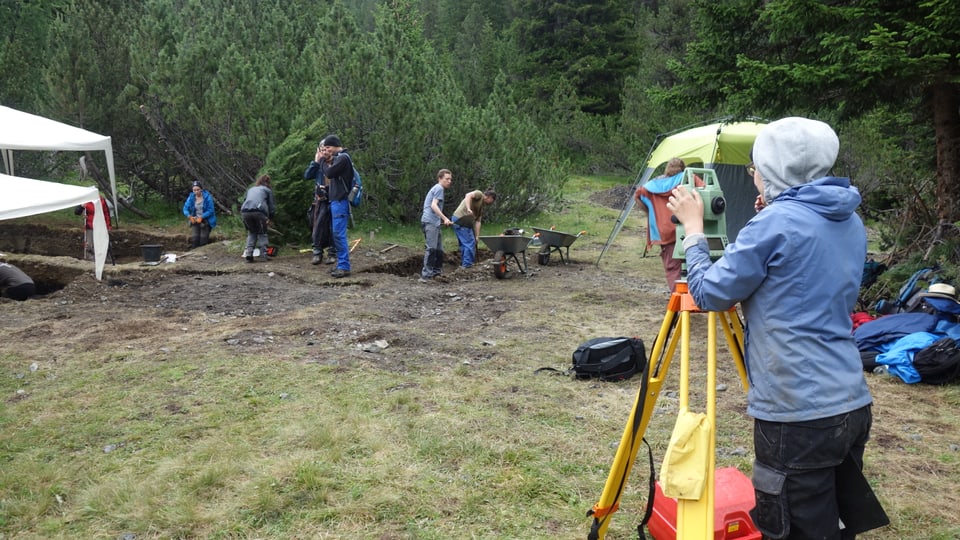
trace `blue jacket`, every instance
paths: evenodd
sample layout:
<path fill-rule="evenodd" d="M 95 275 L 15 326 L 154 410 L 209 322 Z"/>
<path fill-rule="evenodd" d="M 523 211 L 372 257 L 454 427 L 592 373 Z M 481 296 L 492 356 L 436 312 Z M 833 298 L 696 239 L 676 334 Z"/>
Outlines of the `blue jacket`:
<path fill-rule="evenodd" d="M 202 204 L 203 212 L 200 217 L 205 219 L 212 230 L 216 225 L 215 205 L 212 197 L 208 191 L 202 189 L 203 205 Z M 187 217 L 196 216 L 195 202 L 196 198 L 192 190 L 183 207 L 183 214 Z"/>
<path fill-rule="evenodd" d="M 725 311 L 740 302 L 745 320 L 745 359 L 750 385 L 747 413 L 758 419 L 779 422 L 795 422 L 824 418 L 855 410 L 873 402 L 863 374 L 862 362 L 852 332 L 851 312 L 855 309 L 867 247 L 864 226 L 855 212 L 862 198 L 846 178 L 827 177 L 787 189 L 748 222 L 716 263 L 711 262 L 705 238 L 686 250 L 689 289 L 698 307 L 710 311 Z"/>

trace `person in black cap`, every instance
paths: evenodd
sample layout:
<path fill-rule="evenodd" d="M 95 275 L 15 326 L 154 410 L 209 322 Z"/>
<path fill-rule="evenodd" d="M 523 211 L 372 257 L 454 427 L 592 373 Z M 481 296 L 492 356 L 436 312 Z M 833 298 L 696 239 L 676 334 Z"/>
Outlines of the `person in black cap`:
<path fill-rule="evenodd" d="M 347 230 L 350 213 L 348 195 L 353 185 L 354 171 L 351 158 L 344 149 L 340 140 L 335 134 L 329 134 L 321 142 L 321 146 L 330 156 L 330 164 L 313 162 L 310 167 L 317 163 L 318 173 L 322 173 L 329 201 L 332 226 L 333 242 L 337 257 L 336 267 L 331 272 L 331 277 L 340 278 L 348 276 L 351 270 L 347 240 Z"/>
<path fill-rule="evenodd" d="M 193 181 L 192 190 L 183 207 L 183 214 L 188 218 L 191 229 L 191 248 L 196 248 L 209 243 L 209 236 L 211 231 L 216 225 L 215 205 L 212 196 L 208 191 L 204 190 L 200 181 Z"/>

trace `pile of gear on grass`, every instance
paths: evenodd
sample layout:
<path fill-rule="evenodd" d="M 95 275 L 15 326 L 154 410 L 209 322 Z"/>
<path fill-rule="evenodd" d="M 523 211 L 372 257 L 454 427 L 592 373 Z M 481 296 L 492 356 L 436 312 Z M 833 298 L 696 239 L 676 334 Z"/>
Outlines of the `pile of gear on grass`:
<path fill-rule="evenodd" d="M 956 277 L 937 265 L 917 269 L 904 281 L 893 298 L 882 298 L 873 305 L 853 314 L 854 333 L 865 371 L 896 376 L 906 383 L 922 383 L 939 385 L 960 382 L 960 350 L 957 345 L 960 340 L 960 302 L 955 285 Z M 877 278 L 886 270 L 885 266 L 871 259 L 865 262 L 861 298 L 869 297 L 865 292 L 877 282 Z"/>
<path fill-rule="evenodd" d="M 879 300 L 872 306 L 852 314 L 854 333 L 865 371 L 896 376 L 906 383 L 945 384 L 960 382 L 960 299 L 953 283 L 955 278 L 937 266 L 917 269 L 900 287 L 895 298 Z M 646 362 L 643 343 L 638 337 L 597 337 L 580 344 L 573 353 L 571 367 L 565 370 L 543 367 L 535 372 L 553 372 L 581 379 L 598 379 L 611 382 L 627 380 L 640 371 Z M 861 298 L 888 268 L 871 259 L 865 262 Z"/>

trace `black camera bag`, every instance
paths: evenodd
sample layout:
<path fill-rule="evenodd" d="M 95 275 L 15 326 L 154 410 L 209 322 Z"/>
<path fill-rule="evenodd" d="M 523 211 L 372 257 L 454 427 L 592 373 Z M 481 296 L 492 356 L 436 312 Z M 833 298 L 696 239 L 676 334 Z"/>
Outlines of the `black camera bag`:
<path fill-rule="evenodd" d="M 642 371 L 646 364 L 646 358 L 644 345 L 641 339 L 636 337 L 601 337 L 589 340 L 579 345 L 572 355 L 572 370 L 576 378 L 581 379 L 599 378 L 604 381 L 619 381 L 628 379 L 638 372 Z"/>

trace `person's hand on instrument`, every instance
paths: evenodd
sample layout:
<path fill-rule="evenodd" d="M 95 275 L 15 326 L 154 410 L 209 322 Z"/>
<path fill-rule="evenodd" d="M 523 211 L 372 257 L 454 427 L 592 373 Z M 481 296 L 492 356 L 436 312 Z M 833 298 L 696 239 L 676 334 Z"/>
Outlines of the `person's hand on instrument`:
<path fill-rule="evenodd" d="M 680 185 L 672 190 L 671 195 L 668 200 L 667 207 L 684 227 L 686 235 L 703 233 L 703 212 L 704 208 L 702 199 L 697 190 L 690 190 L 686 186 Z"/>

